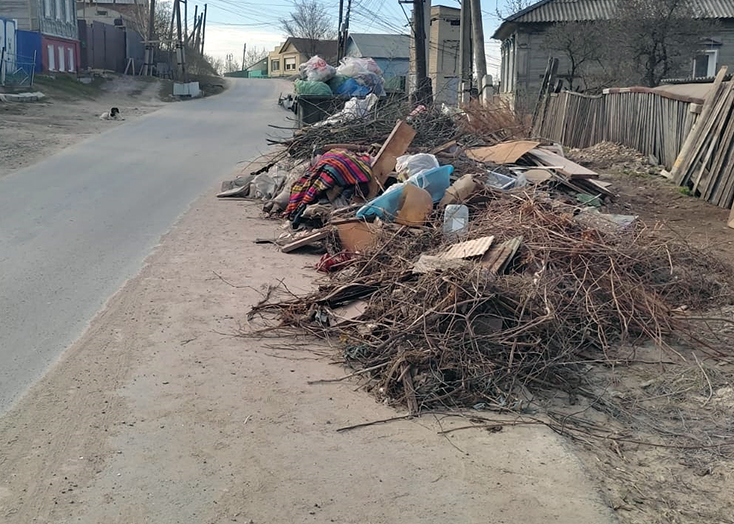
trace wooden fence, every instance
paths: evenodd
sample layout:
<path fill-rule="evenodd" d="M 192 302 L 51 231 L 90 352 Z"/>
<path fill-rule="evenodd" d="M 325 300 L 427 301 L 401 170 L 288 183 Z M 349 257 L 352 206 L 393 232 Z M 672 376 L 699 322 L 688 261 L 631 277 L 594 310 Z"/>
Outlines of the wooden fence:
<path fill-rule="evenodd" d="M 646 88 L 607 89 L 603 95 L 591 96 L 567 91 L 550 95 L 541 105 L 534 130 L 536 136 L 559 142 L 568 147 L 585 148 L 603 141 L 615 142 L 636 149 L 646 155 L 654 155 L 658 161 L 668 169 L 672 168 L 687 136 L 697 119 L 704 100 L 654 91 Z"/>

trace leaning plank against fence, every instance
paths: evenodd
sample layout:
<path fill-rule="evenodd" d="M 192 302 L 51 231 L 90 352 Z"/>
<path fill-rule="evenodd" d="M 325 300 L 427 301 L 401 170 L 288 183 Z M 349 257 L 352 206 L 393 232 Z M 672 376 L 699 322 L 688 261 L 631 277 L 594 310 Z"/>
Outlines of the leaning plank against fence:
<path fill-rule="evenodd" d="M 534 129 L 536 136 L 559 142 L 568 147 L 586 148 L 603 141 L 610 141 L 636 149 L 646 155 L 653 155 L 666 169 L 671 169 L 697 117 L 694 110 L 704 103 L 701 99 L 679 96 L 644 88 L 607 89 L 603 95 L 593 96 L 566 91 L 551 96 Z"/>

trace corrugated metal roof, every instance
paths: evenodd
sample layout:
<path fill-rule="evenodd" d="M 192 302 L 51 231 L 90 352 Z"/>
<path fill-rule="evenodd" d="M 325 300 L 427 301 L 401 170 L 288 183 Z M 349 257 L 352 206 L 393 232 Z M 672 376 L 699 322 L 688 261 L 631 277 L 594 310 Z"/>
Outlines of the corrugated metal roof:
<path fill-rule="evenodd" d="M 392 34 L 370 34 L 350 33 L 349 37 L 354 43 L 363 57 L 382 58 L 388 58 L 397 59 L 402 58 L 409 59 L 410 55 L 410 36 L 406 35 Z"/>
<path fill-rule="evenodd" d="M 504 22 L 527 23 L 585 21 L 613 18 L 616 8 L 617 0 L 543 0 L 507 18 Z M 734 18 L 734 0 L 692 0 L 695 8 L 709 18 Z"/>

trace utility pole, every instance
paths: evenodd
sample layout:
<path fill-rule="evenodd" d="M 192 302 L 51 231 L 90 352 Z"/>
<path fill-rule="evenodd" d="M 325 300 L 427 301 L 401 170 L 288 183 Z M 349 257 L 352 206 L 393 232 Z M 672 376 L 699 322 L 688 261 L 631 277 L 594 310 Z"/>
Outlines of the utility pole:
<path fill-rule="evenodd" d="M 187 14 L 188 0 L 181 0 L 184 4 L 183 31 L 184 41 L 185 43 L 188 39 L 188 19 Z"/>
<path fill-rule="evenodd" d="M 193 23 L 191 32 L 187 34 L 186 42 L 187 46 L 192 40 L 195 36 L 197 28 L 198 18 L 198 4 L 195 5 L 194 17 L 194 21 Z"/>
<path fill-rule="evenodd" d="M 477 85 L 481 88 L 483 80 L 487 73 L 483 26 L 481 7 L 481 0 L 471 0 L 472 41 L 473 39 L 474 59 L 476 66 L 476 75 Z"/>
<path fill-rule="evenodd" d="M 341 55 L 342 57 L 346 56 L 347 44 L 348 43 L 349 27 L 351 10 L 352 0 L 347 0 L 347 7 L 345 15 L 343 31 L 341 38 Z"/>
<path fill-rule="evenodd" d="M 153 49 L 154 47 L 153 41 L 155 36 L 155 0 L 150 0 L 149 13 L 149 25 L 147 42 L 145 46 L 145 58 L 143 72 L 143 76 L 148 76 L 152 69 L 151 65 L 154 57 Z"/>
<path fill-rule="evenodd" d="M 465 104 L 469 102 L 469 95 L 471 90 L 472 76 L 472 58 L 471 25 L 471 0 L 461 0 L 460 29 L 460 73 L 459 98 L 460 104 Z"/>
<path fill-rule="evenodd" d="M 200 53 L 203 57 L 204 54 L 205 34 L 206 23 L 207 13 L 207 4 L 205 4 L 204 7 L 203 22 L 201 40 L 201 49 Z"/>
<path fill-rule="evenodd" d="M 343 16 L 344 0 L 339 0 L 338 30 L 337 51 L 337 62 L 339 62 L 343 56 L 342 30 Z"/>
<path fill-rule="evenodd" d="M 241 66 L 241 70 L 244 71 L 245 69 L 246 50 L 247 43 L 244 43 L 243 50 L 243 54 Z"/>
<path fill-rule="evenodd" d="M 416 84 L 412 99 L 416 103 L 430 103 L 432 96 L 430 82 L 427 75 L 426 31 L 425 28 L 425 15 L 424 0 L 413 0 L 413 18 L 412 22 L 416 65 Z"/>
<path fill-rule="evenodd" d="M 177 44 L 176 42 L 177 59 L 178 65 L 180 69 L 181 79 L 183 82 L 187 82 L 185 63 L 185 52 L 183 42 L 182 28 L 181 11 L 180 4 L 181 0 L 174 0 L 174 11 L 176 19 L 177 33 Z"/>

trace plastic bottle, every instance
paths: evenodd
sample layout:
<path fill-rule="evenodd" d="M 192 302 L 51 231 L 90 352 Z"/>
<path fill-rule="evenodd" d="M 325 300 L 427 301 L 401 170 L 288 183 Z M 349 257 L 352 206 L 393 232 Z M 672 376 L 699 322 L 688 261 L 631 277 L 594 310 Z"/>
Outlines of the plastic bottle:
<path fill-rule="evenodd" d="M 469 211 L 467 206 L 458 204 L 448 204 L 445 209 L 444 214 L 443 233 L 448 238 L 459 238 L 466 234 L 469 222 Z"/>

